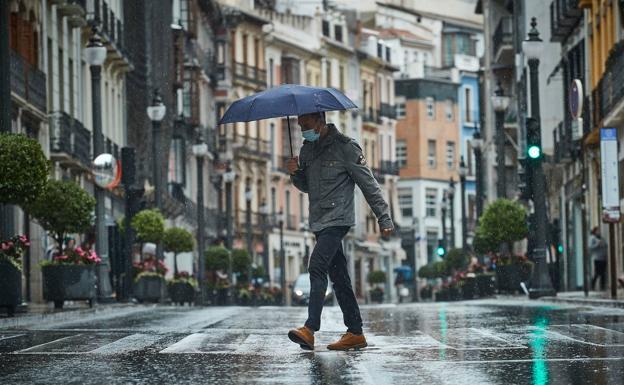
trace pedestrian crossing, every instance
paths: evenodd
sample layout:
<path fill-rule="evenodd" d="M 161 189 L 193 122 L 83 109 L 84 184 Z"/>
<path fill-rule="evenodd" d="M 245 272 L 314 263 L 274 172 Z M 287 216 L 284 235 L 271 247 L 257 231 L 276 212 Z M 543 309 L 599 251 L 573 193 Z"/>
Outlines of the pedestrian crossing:
<path fill-rule="evenodd" d="M 27 355 L 114 355 L 145 351 L 164 355 L 187 354 L 211 354 L 252 355 L 257 354 L 275 356 L 307 354 L 297 346 L 288 341 L 285 330 L 209 328 L 187 333 L 166 333 L 111 330 L 65 329 L 5 332 L 0 334 L 0 354 Z M 415 351 L 448 351 L 452 352 L 491 351 L 494 355 L 497 351 L 530 350 L 534 331 L 530 325 L 520 330 L 495 330 L 476 328 L 461 328 L 437 329 L 428 333 L 413 331 L 404 336 L 386 335 L 367 332 L 369 347 L 365 350 L 370 353 L 401 353 Z M 624 332 L 606 327 L 586 324 L 550 325 L 541 337 L 551 344 L 575 345 L 589 347 L 624 348 Z M 330 352 L 324 347 L 339 337 L 337 333 L 320 333 L 316 335 L 316 353 Z"/>

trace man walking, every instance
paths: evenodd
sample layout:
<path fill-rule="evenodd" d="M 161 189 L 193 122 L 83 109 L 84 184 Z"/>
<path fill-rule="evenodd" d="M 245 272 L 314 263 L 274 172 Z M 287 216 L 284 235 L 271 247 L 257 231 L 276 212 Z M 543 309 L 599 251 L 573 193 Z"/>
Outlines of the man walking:
<path fill-rule="evenodd" d="M 307 350 L 314 350 L 314 333 L 320 329 L 320 319 L 328 282 L 327 277 L 328 273 L 333 284 L 334 292 L 342 312 L 347 331 L 340 340 L 328 346 L 329 350 L 345 350 L 362 348 L 367 346 L 366 340 L 363 334 L 361 316 L 348 273 L 347 262 L 342 245 L 342 239 L 355 224 L 354 205 L 354 186 L 358 185 L 378 219 L 382 235 L 386 237 L 390 235 L 394 227 L 389 211 L 389 207 L 383 197 L 380 187 L 366 164 L 366 160 L 359 145 L 352 139 L 340 133 L 333 124 L 326 124 L 324 112 L 298 116 L 298 122 L 305 140 L 299 156 L 287 160 L 287 167 L 294 185 L 309 196 L 309 218 L 310 228 L 316 238 L 316 245 L 309 260 L 308 268 L 310 275 L 311 289 L 308 307 L 308 318 L 303 327 L 289 331 L 288 335 L 291 340 Z"/>
<path fill-rule="evenodd" d="M 594 276 L 592 280 L 592 289 L 595 288 L 596 281 L 600 278 L 600 286 L 601 290 L 605 290 L 606 286 L 606 276 L 607 260 L 608 246 L 605 240 L 601 236 L 598 227 L 594 227 L 591 232 L 589 247 L 590 253 L 594 263 Z"/>

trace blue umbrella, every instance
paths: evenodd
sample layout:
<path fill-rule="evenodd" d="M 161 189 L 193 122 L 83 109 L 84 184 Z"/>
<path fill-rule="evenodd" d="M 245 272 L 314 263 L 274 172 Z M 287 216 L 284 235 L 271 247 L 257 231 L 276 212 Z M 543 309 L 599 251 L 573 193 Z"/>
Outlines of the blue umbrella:
<path fill-rule="evenodd" d="M 349 98 L 339 91 L 333 88 L 323 88 L 298 85 L 286 84 L 240 99 L 232 103 L 219 122 L 221 124 L 267 119 L 271 118 L 297 116 L 310 113 L 351 109 L 357 107 Z M 287 118 L 291 151 L 292 157 L 292 140 L 290 136 L 290 119 Z"/>

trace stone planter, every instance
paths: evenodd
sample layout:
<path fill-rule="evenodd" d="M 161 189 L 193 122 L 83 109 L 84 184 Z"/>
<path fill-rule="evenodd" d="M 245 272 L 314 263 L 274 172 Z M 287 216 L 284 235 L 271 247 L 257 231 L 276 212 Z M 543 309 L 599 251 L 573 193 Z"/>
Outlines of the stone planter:
<path fill-rule="evenodd" d="M 473 299 L 477 296 L 478 290 L 477 281 L 475 277 L 467 277 L 462 279 L 461 291 L 461 295 L 462 299 L 467 300 Z"/>
<path fill-rule="evenodd" d="M 96 282 L 95 265 L 47 265 L 42 267 L 43 285 L 43 296 L 46 301 L 53 301 L 56 309 L 62 309 L 65 300 L 87 300 L 91 308 L 96 296 Z"/>
<path fill-rule="evenodd" d="M 493 296 L 495 292 L 495 274 L 477 274 L 476 278 L 478 294 L 479 297 L 486 297 Z"/>
<path fill-rule="evenodd" d="M 184 305 L 184 303 L 188 303 L 190 306 L 193 302 L 195 297 L 195 288 L 190 284 L 186 282 L 174 282 L 168 284 L 168 290 L 172 303 L 177 304 Z"/>
<path fill-rule="evenodd" d="M 10 317 L 14 316 L 16 307 L 21 303 L 21 272 L 14 266 L 10 263 L 6 262 L 4 263 L 0 263 L 0 307 L 3 307 L 7 309 L 7 315 Z"/>
<path fill-rule="evenodd" d="M 450 297 L 449 294 L 449 289 L 447 288 L 443 288 L 435 292 L 435 302 L 439 302 L 448 301 Z"/>
<path fill-rule="evenodd" d="M 384 298 L 384 293 L 381 291 L 375 290 L 371 290 L 370 293 L 371 301 L 375 303 L 382 303 Z"/>
<path fill-rule="evenodd" d="M 165 281 L 163 277 L 159 276 L 144 276 L 136 280 L 133 287 L 133 296 L 140 302 L 160 302 L 164 296 L 165 290 Z"/>

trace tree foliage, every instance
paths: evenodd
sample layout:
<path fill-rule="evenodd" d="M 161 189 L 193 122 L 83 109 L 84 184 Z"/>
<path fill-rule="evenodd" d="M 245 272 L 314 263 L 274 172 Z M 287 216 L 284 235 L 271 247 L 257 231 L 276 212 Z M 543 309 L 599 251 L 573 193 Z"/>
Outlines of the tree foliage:
<path fill-rule="evenodd" d="M 95 208 L 95 199 L 83 189 L 74 182 L 50 180 L 47 183 L 43 191 L 35 201 L 28 208 L 29 212 L 40 224 L 44 228 L 49 232 L 60 246 L 64 238 L 67 233 L 74 233 L 85 232 L 92 226 L 93 220 L 92 214 Z"/>
<path fill-rule="evenodd" d="M 247 250 L 243 249 L 233 249 L 232 254 L 232 258 L 233 272 L 236 273 L 247 274 L 249 268 L 251 264 L 251 259 Z"/>
<path fill-rule="evenodd" d="M 0 137 L 0 203 L 20 205 L 26 207 L 35 200 L 44 190 L 48 177 L 49 163 L 44 154 L 39 143 L 35 140 L 20 134 L 8 134 L 2 133 Z"/>
<path fill-rule="evenodd" d="M 506 199 L 498 199 L 489 205 L 479 220 L 479 225 L 475 234 L 474 247 L 477 252 L 484 253 L 498 250 L 501 243 L 509 243 L 520 240 L 526 237 L 528 229 L 526 222 L 526 212 L 524 207 L 519 203 Z"/>
<path fill-rule="evenodd" d="M 192 233 L 185 229 L 176 227 L 174 227 L 165 230 L 162 238 L 164 251 L 168 252 L 172 252 L 175 254 L 193 251 L 194 245 L 194 241 Z"/>
<path fill-rule="evenodd" d="M 164 218 L 158 209 L 150 209 L 148 210 L 143 210 L 136 214 L 131 223 L 132 228 L 136 231 L 137 239 L 143 242 L 159 243 L 164 235 Z"/>
<path fill-rule="evenodd" d="M 212 246 L 205 251 L 205 265 L 206 269 L 210 271 L 223 270 L 228 270 L 228 261 L 229 255 L 228 251 L 225 247 L 221 246 Z"/>
<path fill-rule="evenodd" d="M 386 281 L 386 273 L 383 271 L 376 270 L 378 271 L 372 271 L 368 273 L 368 282 L 371 284 L 378 284 L 385 283 Z"/>

